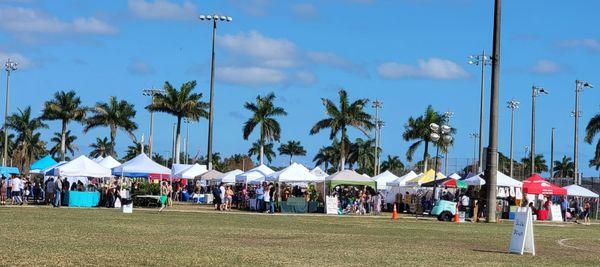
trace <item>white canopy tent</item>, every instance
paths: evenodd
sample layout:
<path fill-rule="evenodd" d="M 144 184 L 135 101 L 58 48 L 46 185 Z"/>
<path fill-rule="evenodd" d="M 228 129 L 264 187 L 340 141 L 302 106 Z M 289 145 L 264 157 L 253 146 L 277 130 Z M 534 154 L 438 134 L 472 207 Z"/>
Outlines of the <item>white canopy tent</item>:
<path fill-rule="evenodd" d="M 396 180 L 400 178 L 392 173 L 388 170 L 387 170 L 382 173 L 378 175 L 373 177 L 372 179 L 376 181 L 377 185 L 377 190 L 383 190 L 387 189 L 388 183 Z"/>
<path fill-rule="evenodd" d="M 175 163 L 171 165 L 171 173 L 172 177 L 175 177 L 175 175 L 193 166 L 191 165 L 193 164 L 181 164 Z"/>
<path fill-rule="evenodd" d="M 244 172 L 238 169 L 236 169 L 231 171 L 222 174 L 222 175 L 215 179 L 216 182 L 220 182 L 228 184 L 232 184 L 236 183 L 236 179 L 237 175 L 239 175 L 243 173 Z"/>
<path fill-rule="evenodd" d="M 98 162 L 97 163 L 102 166 L 106 168 L 111 169 L 121 165 L 121 163 L 113 158 L 112 156 L 106 156 L 108 157 L 104 158 Z"/>
<path fill-rule="evenodd" d="M 468 185 L 471 186 L 482 186 L 486 184 L 486 181 L 478 175 L 473 175 L 471 176 L 461 180 L 462 181 Z"/>
<path fill-rule="evenodd" d="M 274 171 L 268 167 L 266 165 L 262 164 L 246 172 L 236 175 L 235 180 L 236 183 L 259 183 L 263 181 L 264 181 L 265 177 L 273 173 L 274 173 Z"/>
<path fill-rule="evenodd" d="M 402 176 L 395 180 L 391 181 L 387 183 L 388 186 L 397 187 L 404 187 L 406 186 L 406 182 L 419 176 L 423 174 L 417 174 L 413 171 L 410 171 L 410 172 Z"/>
<path fill-rule="evenodd" d="M 328 174 L 322 170 L 318 165 L 317 167 L 313 168 L 310 172 L 318 177 L 322 177 L 323 178 L 328 176 Z"/>
<path fill-rule="evenodd" d="M 93 159 L 92 160 L 97 163 L 98 163 L 104 159 L 104 157 L 103 156 L 99 156 Z"/>
<path fill-rule="evenodd" d="M 295 182 L 320 182 L 324 181 L 324 177 L 319 177 L 313 174 L 304 166 L 300 164 L 294 162 L 289 166 L 282 170 L 278 171 L 266 176 L 265 181 L 294 183 Z"/>
<path fill-rule="evenodd" d="M 52 171 L 52 176 L 71 177 L 93 177 L 95 178 L 112 177 L 110 169 L 102 166 L 90 159 L 83 155 L 71 161 L 56 167 Z"/>
<path fill-rule="evenodd" d="M 454 173 L 450 175 L 447 177 L 450 178 L 457 180 L 461 179 L 462 177 L 456 173 Z"/>
<path fill-rule="evenodd" d="M 497 186 L 500 187 L 518 187 L 518 188 L 522 187 L 522 182 L 518 181 L 499 171 L 497 173 Z M 484 175 L 483 171 L 477 175 L 472 174 L 465 179 L 462 179 L 469 185 L 485 185 L 485 180 L 483 179 Z"/>
<path fill-rule="evenodd" d="M 138 177 L 149 177 L 150 175 L 165 176 L 166 179 L 171 173 L 170 169 L 159 164 L 151 160 L 147 155 L 142 153 L 130 160 L 126 162 L 119 166 L 112 169 L 112 173 L 119 176 Z"/>
<path fill-rule="evenodd" d="M 599 195 L 583 187 L 576 185 L 570 185 L 568 186 L 562 187 L 567 190 L 567 195 L 570 196 L 586 197 L 593 198 L 597 198 L 600 196 Z"/>
<path fill-rule="evenodd" d="M 196 163 L 196 164 L 189 166 L 189 167 L 179 171 L 178 172 L 174 172 L 173 177 L 174 178 L 192 179 L 203 174 L 207 172 L 207 169 L 205 165 L 201 165 Z"/>

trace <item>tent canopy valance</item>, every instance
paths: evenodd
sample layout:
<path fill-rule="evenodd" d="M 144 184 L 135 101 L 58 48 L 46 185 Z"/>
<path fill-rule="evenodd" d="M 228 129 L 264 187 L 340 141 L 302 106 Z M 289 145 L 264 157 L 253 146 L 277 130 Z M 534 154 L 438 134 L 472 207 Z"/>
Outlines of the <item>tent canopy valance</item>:
<path fill-rule="evenodd" d="M 387 188 L 388 184 L 388 182 L 391 182 L 396 180 L 400 178 L 388 170 L 387 170 L 382 173 L 378 175 L 373 177 L 372 179 L 376 181 L 378 190 L 383 190 Z"/>
<path fill-rule="evenodd" d="M 523 193 L 529 194 L 558 195 L 567 195 L 567 190 L 557 186 L 549 182 L 537 174 L 533 174 L 533 175 L 523 182 Z"/>
<path fill-rule="evenodd" d="M 352 170 L 344 170 L 335 173 L 325 178 L 325 180 L 329 185 L 330 189 L 338 185 L 359 185 L 370 186 L 374 188 L 377 186 L 375 180 L 360 174 Z"/>
<path fill-rule="evenodd" d="M 563 187 L 563 189 L 567 190 L 567 195 L 570 196 L 589 197 L 593 198 L 597 198 L 600 196 L 586 188 L 576 185 L 570 185 L 568 186 Z"/>
<path fill-rule="evenodd" d="M 68 177 L 93 177 L 95 178 L 112 177 L 110 169 L 102 166 L 90 159 L 83 155 L 73 160 L 56 167 L 51 171 L 51 175 L 55 176 Z"/>
<path fill-rule="evenodd" d="M 235 181 L 237 183 L 253 183 L 260 182 L 264 181 L 265 177 L 275 172 L 270 168 L 263 164 L 262 164 L 246 172 L 240 174 L 236 176 Z"/>
<path fill-rule="evenodd" d="M 130 160 L 126 162 L 119 166 L 112 169 L 112 173 L 117 176 L 138 177 L 159 177 L 166 178 L 170 177 L 171 171 L 170 169 L 159 164 L 151 160 L 147 155 L 142 153 Z"/>
<path fill-rule="evenodd" d="M 266 176 L 266 181 L 281 182 L 286 182 L 290 183 L 297 182 L 314 182 L 323 181 L 325 177 L 320 178 L 312 173 L 304 166 L 300 164 L 293 162 L 290 166 Z"/>
<path fill-rule="evenodd" d="M 33 163 L 30 167 L 30 173 L 42 173 L 42 171 L 58 163 L 49 155 L 47 155 Z"/>

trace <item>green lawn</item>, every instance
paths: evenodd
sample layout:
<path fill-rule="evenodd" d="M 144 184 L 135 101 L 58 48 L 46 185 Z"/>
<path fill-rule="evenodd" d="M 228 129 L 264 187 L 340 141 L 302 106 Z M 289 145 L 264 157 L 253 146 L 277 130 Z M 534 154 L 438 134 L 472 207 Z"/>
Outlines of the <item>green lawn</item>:
<path fill-rule="evenodd" d="M 600 262 L 600 227 L 596 225 L 535 225 L 534 230 L 537 257 L 506 254 L 512 225 L 508 221 L 500 224 L 456 224 L 425 220 L 403 219 L 396 221 L 381 217 L 293 216 L 275 216 L 237 213 L 193 212 L 168 211 L 158 214 L 154 211 L 134 210 L 134 214 L 122 214 L 116 210 L 100 209 L 55 209 L 43 207 L 0 207 L 0 239 L 4 248 L 0 256 L 0 265 L 158 265 L 210 265 L 217 266 L 246 265 L 302 265 L 325 266 L 352 265 L 357 266 L 408 265 L 538 265 L 572 265 L 597 266 Z M 560 246 L 557 241 L 567 238 L 563 244 L 570 247 Z"/>

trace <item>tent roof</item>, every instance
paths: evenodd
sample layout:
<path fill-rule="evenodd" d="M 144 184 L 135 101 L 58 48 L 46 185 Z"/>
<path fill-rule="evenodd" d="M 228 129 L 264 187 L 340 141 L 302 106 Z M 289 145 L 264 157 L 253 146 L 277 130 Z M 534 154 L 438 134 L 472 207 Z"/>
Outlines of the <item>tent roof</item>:
<path fill-rule="evenodd" d="M 388 182 L 391 182 L 396 180 L 400 178 L 388 170 L 387 170 L 372 178 L 372 179 L 376 181 L 377 185 L 377 189 L 386 189 Z"/>
<path fill-rule="evenodd" d="M 37 173 L 47 168 L 56 164 L 58 163 L 49 155 L 47 155 L 33 163 L 30 167 L 30 172 Z"/>
<path fill-rule="evenodd" d="M 319 166 L 317 166 L 310 171 L 310 172 L 318 177 L 324 177 L 328 176 L 328 174 L 322 170 Z"/>
<path fill-rule="evenodd" d="M 105 168 L 92 160 L 83 155 L 82 155 L 71 161 L 61 165 L 53 169 L 53 175 L 57 176 L 68 177 L 97 177 L 95 178 L 109 177 L 111 176 L 111 172 L 109 168 Z"/>
<path fill-rule="evenodd" d="M 92 160 L 97 163 L 98 163 L 104 159 L 104 157 L 103 156 L 99 156 L 93 159 Z"/>
<path fill-rule="evenodd" d="M 216 170 L 210 170 L 198 176 L 200 179 L 205 180 L 215 180 L 220 176 L 223 174 L 223 173 Z"/>
<path fill-rule="evenodd" d="M 569 185 L 562 188 L 567 190 L 567 195 L 571 196 L 590 197 L 597 198 L 600 196 L 599 195 L 591 191 L 586 188 L 576 185 Z"/>
<path fill-rule="evenodd" d="M 121 165 L 121 163 L 113 158 L 112 156 L 106 156 L 108 157 L 104 158 L 98 162 L 97 163 L 103 167 L 111 169 Z"/>
<path fill-rule="evenodd" d="M 174 178 L 177 178 L 192 179 L 207 172 L 207 170 L 206 165 L 202 165 L 195 163 L 197 164 L 192 165 L 189 167 L 174 174 Z"/>
<path fill-rule="evenodd" d="M 462 177 L 456 173 L 454 173 L 450 175 L 447 177 L 450 178 L 457 180 L 461 179 Z"/>
<path fill-rule="evenodd" d="M 556 195 L 567 195 L 567 190 L 557 186 L 549 182 L 537 174 L 533 174 L 533 175 L 523 182 L 523 193 L 532 194 Z"/>
<path fill-rule="evenodd" d="M 183 164 L 173 163 L 171 167 L 171 174 L 175 179 L 175 175 L 193 166 L 190 164 Z"/>
<path fill-rule="evenodd" d="M 221 182 L 224 183 L 232 184 L 236 182 L 236 176 L 243 173 L 244 172 L 238 169 L 237 169 L 224 173 L 217 178 L 216 180 Z"/>
<path fill-rule="evenodd" d="M 416 177 L 420 176 L 413 171 L 410 171 L 410 172 L 404 175 L 393 181 L 389 182 L 388 183 L 389 186 L 398 187 L 404 186 L 406 185 L 406 181 L 413 179 Z"/>
<path fill-rule="evenodd" d="M 436 180 L 434 176 L 434 175 L 437 176 L 437 179 L 442 179 L 447 177 L 442 174 L 443 173 L 438 172 L 436 175 L 433 169 L 429 169 L 426 173 L 420 175 L 412 179 L 405 182 L 406 185 L 411 186 L 415 186 L 419 185 Z"/>
<path fill-rule="evenodd" d="M 8 177 L 12 174 L 18 174 L 20 173 L 18 168 L 16 167 L 10 167 L 0 166 L 0 174 L 4 176 L 4 177 Z"/>
<path fill-rule="evenodd" d="M 117 167 L 113 168 L 112 172 L 114 175 L 134 177 L 147 177 L 151 175 L 149 174 L 164 175 L 169 176 L 172 171 L 168 168 L 163 166 L 151 160 L 147 155 L 143 153 Z"/>
<path fill-rule="evenodd" d="M 274 171 L 268 167 L 266 165 L 262 164 L 246 172 L 237 175 L 235 179 L 235 182 L 240 183 L 249 183 L 255 180 L 259 180 L 263 181 L 266 176 L 271 174 L 275 172 Z"/>
<path fill-rule="evenodd" d="M 337 185 L 363 185 L 375 187 L 377 183 L 372 179 L 363 175 L 359 174 L 353 170 L 342 170 L 344 171 L 339 171 L 325 178 L 325 181 L 329 182 L 331 188 Z"/>
<path fill-rule="evenodd" d="M 486 181 L 482 178 L 480 177 L 483 175 L 474 175 L 471 173 L 469 174 L 472 176 L 467 176 L 467 178 L 460 179 L 468 185 L 471 186 L 481 186 L 486 184 Z"/>
<path fill-rule="evenodd" d="M 269 175 L 267 175 L 266 179 L 267 181 L 288 182 L 312 182 L 323 181 L 325 177 L 319 177 L 311 172 L 304 166 L 300 164 L 293 162 L 292 164 L 282 170 L 273 173 Z"/>

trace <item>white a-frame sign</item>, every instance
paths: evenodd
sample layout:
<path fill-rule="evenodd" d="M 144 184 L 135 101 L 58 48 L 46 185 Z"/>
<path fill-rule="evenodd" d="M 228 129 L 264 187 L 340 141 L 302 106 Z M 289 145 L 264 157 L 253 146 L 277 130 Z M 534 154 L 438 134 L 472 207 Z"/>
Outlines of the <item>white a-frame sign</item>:
<path fill-rule="evenodd" d="M 530 253 L 535 256 L 535 246 L 534 241 L 533 230 L 532 215 L 531 210 L 528 206 L 527 208 L 520 208 L 516 213 L 512 232 L 512 236 L 509 249 L 509 253 L 516 253 L 522 255 L 525 253 Z"/>

